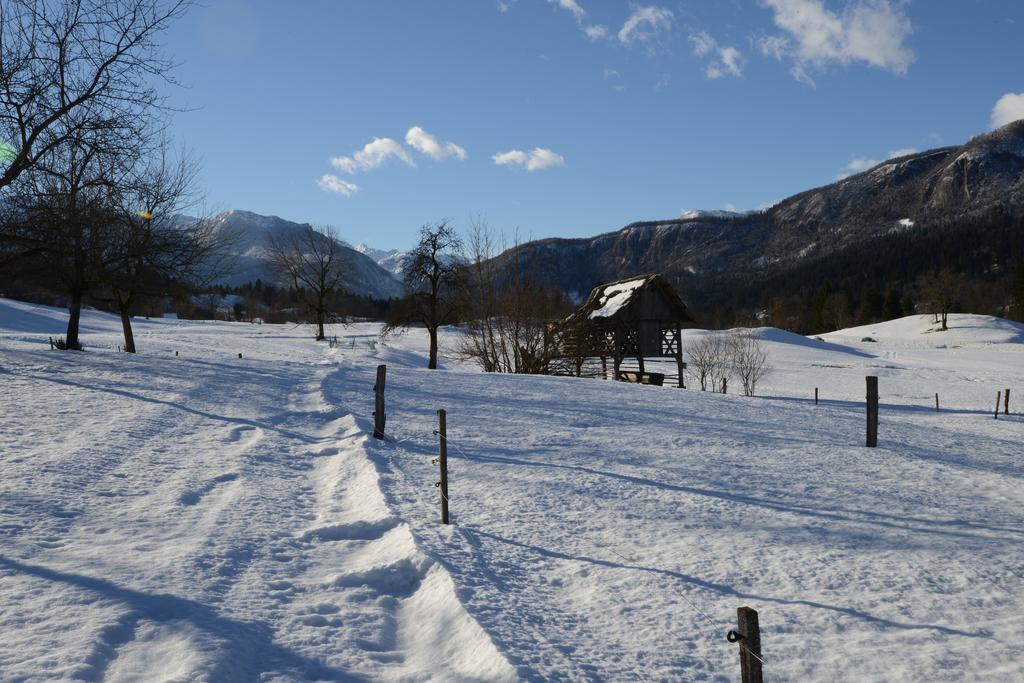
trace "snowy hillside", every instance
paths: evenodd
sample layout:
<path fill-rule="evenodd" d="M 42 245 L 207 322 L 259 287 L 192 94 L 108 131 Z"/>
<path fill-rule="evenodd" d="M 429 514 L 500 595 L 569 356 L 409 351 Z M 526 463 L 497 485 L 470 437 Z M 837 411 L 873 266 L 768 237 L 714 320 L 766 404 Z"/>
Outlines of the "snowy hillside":
<path fill-rule="evenodd" d="M 775 369 L 757 398 L 568 378 L 485 375 L 448 357 L 439 371 L 425 370 L 426 337 L 416 331 L 379 343 L 375 324 L 336 328 L 340 349 L 314 344 L 302 328 L 234 323 L 136 320 L 139 356 L 117 354 L 118 321 L 87 311 L 82 354 L 50 351 L 45 337 L 62 332 L 64 312 L 0 300 L 0 601 L 0 678 L 115 680 L 738 680 L 737 649 L 724 638 L 742 604 L 759 610 L 767 680 L 1015 680 L 1024 676 L 1019 637 L 1024 630 L 1024 468 L 1020 445 L 1024 430 L 1024 327 L 989 318 L 955 315 L 949 332 L 922 334 L 920 317 L 810 339 L 773 329 L 760 330 Z M 453 525 L 438 525 L 436 409 L 447 408 Z M 879 375 L 882 399 L 879 449 L 863 448 L 864 377 Z M 374 367 L 387 363 L 388 441 L 370 439 Z M 1010 387 L 1014 414 L 992 419 L 996 391 Z"/>

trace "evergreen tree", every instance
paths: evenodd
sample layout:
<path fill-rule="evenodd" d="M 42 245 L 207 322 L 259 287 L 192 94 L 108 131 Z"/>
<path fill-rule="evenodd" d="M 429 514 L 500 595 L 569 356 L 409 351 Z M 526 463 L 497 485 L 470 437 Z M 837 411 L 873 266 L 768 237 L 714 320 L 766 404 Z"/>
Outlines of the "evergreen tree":
<path fill-rule="evenodd" d="M 883 320 L 892 320 L 902 318 L 905 314 L 901 302 L 901 298 L 898 290 L 894 287 L 890 286 L 886 293 L 881 315 Z"/>

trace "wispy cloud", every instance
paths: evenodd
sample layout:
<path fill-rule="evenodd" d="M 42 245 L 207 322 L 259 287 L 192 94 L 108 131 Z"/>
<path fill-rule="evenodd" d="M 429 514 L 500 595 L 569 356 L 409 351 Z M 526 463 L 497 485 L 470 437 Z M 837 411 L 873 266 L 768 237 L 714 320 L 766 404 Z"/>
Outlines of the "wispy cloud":
<path fill-rule="evenodd" d="M 1024 118 L 1024 93 L 1006 93 L 996 103 L 991 114 L 991 124 L 993 129 Z"/>
<path fill-rule="evenodd" d="M 466 152 L 464 148 L 452 142 L 442 142 L 419 126 L 414 126 L 407 131 L 405 139 L 406 144 L 422 154 L 438 161 L 451 156 L 463 161 L 466 157 Z"/>
<path fill-rule="evenodd" d="M 884 162 L 877 159 L 861 157 L 856 157 L 840 170 L 840 173 L 836 176 L 836 180 L 842 180 L 852 175 L 866 171 Z M 901 148 L 890 150 L 886 158 L 888 160 L 894 159 L 917 153 L 919 150 L 912 148 Z"/>
<path fill-rule="evenodd" d="M 599 40 L 604 38 L 608 35 L 608 31 L 606 27 L 601 25 L 586 23 L 587 11 L 575 0 L 547 0 L 549 3 L 554 4 L 563 9 L 571 13 L 574 17 L 579 28 L 589 40 Z"/>
<path fill-rule="evenodd" d="M 762 5 L 772 10 L 775 24 L 786 36 L 768 36 L 757 40 L 758 49 L 764 54 L 780 60 L 787 59 L 792 62 L 790 73 L 798 80 L 814 86 L 811 70 L 822 71 L 832 63 L 845 64 L 860 62 L 898 74 L 905 74 L 916 55 L 904 42 L 914 29 L 903 11 L 904 3 L 887 0 L 852 0 L 839 12 L 828 10 L 823 0 L 760 0 Z"/>
<path fill-rule="evenodd" d="M 522 167 L 531 172 L 565 165 L 565 158 L 549 149 L 537 147 L 528 152 L 520 150 L 512 150 L 495 154 L 491 157 L 497 165 Z"/>
<path fill-rule="evenodd" d="M 708 78 L 715 79 L 728 76 L 737 77 L 742 76 L 742 67 L 744 59 L 739 50 L 731 46 L 721 46 L 706 30 L 689 35 L 689 40 L 694 46 L 694 54 L 700 58 L 711 58 L 705 67 L 705 73 Z"/>
<path fill-rule="evenodd" d="M 624 44 L 630 44 L 636 42 L 646 43 L 656 38 L 659 34 L 671 30 L 674 20 L 674 16 L 671 10 L 663 7 L 651 6 L 637 6 L 633 11 L 619 30 L 617 36 L 619 41 Z"/>
<path fill-rule="evenodd" d="M 415 166 L 413 159 L 406 149 L 401 144 L 390 138 L 376 138 L 349 156 L 330 157 L 330 163 L 336 168 L 351 175 L 361 171 L 372 170 L 382 165 L 391 158 L 396 158 L 410 166 Z"/>
<path fill-rule="evenodd" d="M 359 188 L 353 183 L 347 181 L 333 174 L 325 174 L 316 182 L 322 190 L 339 194 L 350 197 L 357 192 Z"/>
<path fill-rule="evenodd" d="M 586 13 L 584 9 L 574 0 L 548 0 L 549 3 L 555 4 L 568 11 L 574 15 L 578 20 L 582 20 Z"/>

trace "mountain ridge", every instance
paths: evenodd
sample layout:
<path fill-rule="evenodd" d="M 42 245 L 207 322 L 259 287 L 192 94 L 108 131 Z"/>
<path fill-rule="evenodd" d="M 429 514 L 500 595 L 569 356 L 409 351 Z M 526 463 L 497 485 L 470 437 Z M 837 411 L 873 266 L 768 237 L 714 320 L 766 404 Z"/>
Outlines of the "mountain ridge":
<path fill-rule="evenodd" d="M 269 244 L 272 237 L 304 230 L 309 224 L 290 221 L 276 216 L 268 216 L 241 209 L 232 209 L 211 217 L 216 231 L 229 231 L 238 238 L 232 249 L 236 259 L 235 266 L 230 273 L 219 280 L 218 284 L 237 286 L 260 279 L 267 282 L 274 282 L 280 279 L 274 272 L 269 255 Z M 404 293 L 404 287 L 391 272 L 381 266 L 372 258 L 339 240 L 342 252 L 347 262 L 348 277 L 344 287 L 352 294 L 382 300 L 401 297 Z"/>
<path fill-rule="evenodd" d="M 506 270 L 526 262 L 540 278 L 573 296 L 583 296 L 593 285 L 645 272 L 663 272 L 680 292 L 703 307 L 767 305 L 768 296 L 759 296 L 755 282 L 776 280 L 818 262 L 831 262 L 840 278 L 857 276 L 845 271 L 861 267 L 862 252 L 869 244 L 887 242 L 903 244 L 917 238 L 934 242 L 942 231 L 959 244 L 974 236 L 980 249 L 988 247 L 987 235 L 970 233 L 978 226 L 997 219 L 1011 224 L 1024 219 L 1024 123 L 1023 119 L 975 137 L 964 144 L 908 154 L 881 163 L 865 171 L 788 197 L 765 209 L 741 214 L 721 212 L 689 212 L 681 218 L 633 222 L 621 228 L 584 238 L 550 238 L 524 243 L 496 257 L 500 266 Z M 842 262 L 845 253 L 858 254 L 847 266 Z M 999 246 L 999 260 L 1011 257 Z"/>

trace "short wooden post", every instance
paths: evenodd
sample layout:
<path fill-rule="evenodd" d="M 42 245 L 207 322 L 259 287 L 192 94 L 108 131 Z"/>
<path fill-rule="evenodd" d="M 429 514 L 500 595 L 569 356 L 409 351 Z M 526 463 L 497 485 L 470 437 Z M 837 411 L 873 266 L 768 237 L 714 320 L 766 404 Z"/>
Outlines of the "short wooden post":
<path fill-rule="evenodd" d="M 178 357 L 179 356 L 179 352 L 177 351 L 175 351 L 175 357 Z"/>
<path fill-rule="evenodd" d="M 742 683 L 763 683 L 763 668 L 758 617 L 757 611 L 749 607 L 744 606 L 737 609 L 738 628 L 735 636 L 739 645 Z"/>
<path fill-rule="evenodd" d="M 242 353 L 238 353 L 238 358 L 241 359 L 242 359 Z"/>
<path fill-rule="evenodd" d="M 994 419 L 998 420 L 999 410 L 999 406 L 1001 401 L 1002 395 L 1000 391 L 997 391 L 997 396 L 994 413 Z"/>
<path fill-rule="evenodd" d="M 440 480 L 438 483 L 441 495 L 441 520 L 442 524 L 449 524 L 448 474 L 447 471 L 447 448 L 446 425 L 446 411 L 442 409 L 437 410 L 438 420 L 439 450 L 439 456 L 438 460 L 440 471 Z"/>
<path fill-rule="evenodd" d="M 1009 401 L 1010 389 L 1008 388 L 1004 390 L 1004 415 L 1009 415 Z"/>
<path fill-rule="evenodd" d="M 377 366 L 376 382 L 374 386 L 375 402 L 375 406 L 373 414 L 374 418 L 374 438 L 384 440 L 385 432 L 386 417 L 385 406 L 385 393 L 386 365 L 382 364 Z"/>
<path fill-rule="evenodd" d="M 814 391 L 814 397 L 815 405 L 819 405 L 819 389 L 816 387 Z"/>
<path fill-rule="evenodd" d="M 727 394 L 727 378 L 723 377 L 722 380 L 722 392 L 723 394 Z"/>
<path fill-rule="evenodd" d="M 677 323 L 675 330 L 676 359 L 678 374 L 678 388 L 686 389 L 685 382 L 685 371 L 688 365 L 683 361 L 681 325 Z"/>
<path fill-rule="evenodd" d="M 867 422 L 866 447 L 877 447 L 877 441 L 879 408 L 878 385 L 878 376 L 866 376 L 867 390 L 867 412 Z"/>
<path fill-rule="evenodd" d="M 937 392 L 935 395 L 935 404 L 936 412 L 940 412 L 939 396 Z"/>

